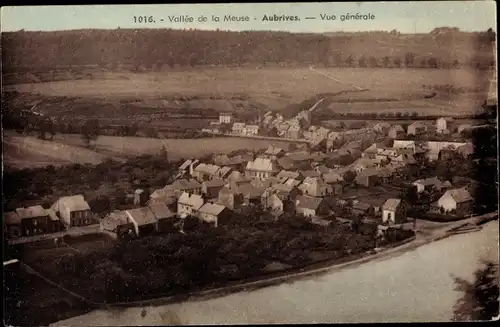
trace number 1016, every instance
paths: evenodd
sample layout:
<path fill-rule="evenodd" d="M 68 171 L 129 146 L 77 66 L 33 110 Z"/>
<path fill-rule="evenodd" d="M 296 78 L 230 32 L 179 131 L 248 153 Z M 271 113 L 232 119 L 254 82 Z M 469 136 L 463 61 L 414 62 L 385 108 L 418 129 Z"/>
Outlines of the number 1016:
<path fill-rule="evenodd" d="M 133 22 L 136 23 L 154 23 L 155 21 L 153 16 L 133 16 Z"/>

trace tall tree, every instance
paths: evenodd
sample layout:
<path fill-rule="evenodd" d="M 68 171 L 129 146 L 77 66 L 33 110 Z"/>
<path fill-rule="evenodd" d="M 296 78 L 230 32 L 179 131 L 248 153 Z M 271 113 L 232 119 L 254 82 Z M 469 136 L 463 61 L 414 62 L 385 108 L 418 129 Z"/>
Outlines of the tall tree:
<path fill-rule="evenodd" d="M 461 278 L 455 277 L 456 286 L 456 290 L 460 291 L 464 294 L 457 302 L 454 307 L 454 312 L 453 321 L 483 321 L 490 320 L 499 315 L 499 267 L 498 263 L 488 262 L 484 262 L 484 266 L 476 271 L 474 280 L 472 283 Z"/>
<path fill-rule="evenodd" d="M 100 134 L 100 125 L 98 120 L 96 119 L 90 119 L 85 122 L 82 127 L 81 134 L 82 132 L 82 137 L 87 147 L 89 147 L 91 143 L 91 141 L 93 141 L 97 140 L 97 139 Z"/>

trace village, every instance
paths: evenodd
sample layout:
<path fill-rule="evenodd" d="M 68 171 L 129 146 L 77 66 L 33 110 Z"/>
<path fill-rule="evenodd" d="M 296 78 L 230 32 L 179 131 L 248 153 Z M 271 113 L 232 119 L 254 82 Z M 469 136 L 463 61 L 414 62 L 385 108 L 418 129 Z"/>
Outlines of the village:
<path fill-rule="evenodd" d="M 250 152 L 230 157 L 223 154 L 214 154 L 211 160 L 204 162 L 194 158 L 188 159 L 179 166 L 173 182 L 160 189 L 152 190 L 137 189 L 132 196 L 132 209 L 113 211 L 104 216 L 94 213 L 82 195 L 69 195 L 61 198 L 48 209 L 38 205 L 4 213 L 5 235 L 10 239 L 22 238 L 28 242 L 31 237 L 81 229 L 85 226 L 94 226 L 88 231 L 104 233 L 116 239 L 141 236 L 156 232 L 177 230 L 183 233 L 183 225 L 187 218 L 194 218 L 216 227 L 225 225 L 236 214 L 247 212 L 249 208 L 256 208 L 270 215 L 276 220 L 297 216 L 313 224 L 327 226 L 335 221 L 352 226 L 361 223 L 374 226 L 381 240 L 388 228 L 413 229 L 418 218 L 428 217 L 444 221 L 469 217 L 474 211 L 474 189 L 478 184 L 472 179 L 454 177 L 447 179 L 439 178 L 423 168 L 426 163 L 455 158 L 470 160 L 475 149 L 470 141 L 421 141 L 420 136 L 434 135 L 442 137 L 454 135 L 455 139 L 474 127 L 467 125 L 456 126 L 451 118 L 443 117 L 432 123 L 417 121 L 407 126 L 406 130 L 400 125 L 378 123 L 370 128 L 348 129 L 333 129 L 310 125 L 311 111 L 301 111 L 294 119 L 284 120 L 282 116 L 267 113 L 259 125 L 249 125 L 239 122 L 233 122 L 230 114 L 222 113 L 213 126 L 232 126 L 230 134 L 257 136 L 262 129 L 275 129 L 279 138 L 308 140 L 308 144 L 291 144 L 287 150 L 270 145 L 266 150 L 255 153 Z M 419 178 L 412 179 L 409 170 L 418 171 Z"/>

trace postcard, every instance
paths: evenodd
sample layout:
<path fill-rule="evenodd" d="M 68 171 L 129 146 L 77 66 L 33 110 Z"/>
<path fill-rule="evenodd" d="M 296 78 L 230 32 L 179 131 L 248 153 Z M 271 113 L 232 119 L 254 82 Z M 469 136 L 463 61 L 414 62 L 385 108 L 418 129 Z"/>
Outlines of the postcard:
<path fill-rule="evenodd" d="M 46 6 L 1 7 L 2 67 L 2 130 L 5 324 L 11 326 L 84 326 L 434 322 L 499 320 L 499 271 L 496 9 L 493 1 L 412 1 L 400 2 L 243 3 Z"/>

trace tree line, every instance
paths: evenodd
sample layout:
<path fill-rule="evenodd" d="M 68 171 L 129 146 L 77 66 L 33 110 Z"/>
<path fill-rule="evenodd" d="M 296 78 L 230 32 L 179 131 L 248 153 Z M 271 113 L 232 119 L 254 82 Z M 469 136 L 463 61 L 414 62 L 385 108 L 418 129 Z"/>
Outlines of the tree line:
<path fill-rule="evenodd" d="M 46 32 L 27 32 L 23 31 L 2 33 L 2 52 L 4 69 L 15 72 L 24 67 L 50 68 L 56 66 L 74 66 L 97 65 L 112 70 L 121 68 L 126 66 L 135 71 L 161 70 L 166 67 L 210 65 L 243 65 L 250 64 L 265 65 L 269 64 L 290 65 L 299 64 L 338 67 L 402 67 L 447 68 L 466 66 L 477 68 L 488 68 L 494 64 L 494 47 L 495 33 L 491 30 L 471 33 L 461 32 L 430 34 L 424 36 L 408 35 L 403 38 L 399 35 L 389 34 L 364 36 L 355 33 L 342 35 L 298 34 L 284 32 L 256 31 L 239 32 L 160 29 L 117 29 L 115 30 L 85 30 Z M 400 55 L 394 56 L 387 49 L 401 46 L 403 50 Z M 456 51 L 446 50 L 451 47 L 466 51 L 468 56 L 459 58 Z M 371 56 L 360 55 L 362 49 L 371 48 Z M 429 47 L 439 49 L 432 56 L 428 55 Z"/>

